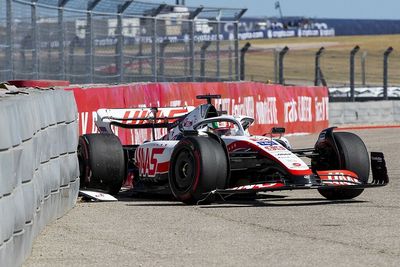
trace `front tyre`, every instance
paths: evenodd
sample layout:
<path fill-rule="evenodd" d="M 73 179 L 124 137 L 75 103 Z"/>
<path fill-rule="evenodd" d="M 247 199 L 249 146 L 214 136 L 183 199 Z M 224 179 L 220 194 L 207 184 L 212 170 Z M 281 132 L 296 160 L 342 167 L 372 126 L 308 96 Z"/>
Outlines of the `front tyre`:
<path fill-rule="evenodd" d="M 221 144 L 214 139 L 207 136 L 189 136 L 181 140 L 175 147 L 171 157 L 169 176 L 169 182 L 170 188 L 175 198 L 187 204 L 195 204 L 202 200 L 202 204 L 212 202 L 212 196 L 207 197 L 207 193 L 218 188 L 220 189 L 225 188 L 228 175 L 228 160 Z"/>
<path fill-rule="evenodd" d="M 357 174 L 361 183 L 367 183 L 370 170 L 370 162 L 368 152 L 364 143 L 357 135 L 347 132 L 334 132 L 333 137 L 339 151 L 335 153 L 334 144 L 330 141 L 330 146 L 316 147 L 317 151 L 322 155 L 322 159 L 315 160 L 312 162 L 313 166 L 316 170 L 329 170 L 342 169 L 349 170 Z M 363 192 L 363 189 L 353 189 L 336 188 L 332 189 L 319 189 L 319 193 L 326 198 L 330 200 L 342 200 L 355 198 Z"/>

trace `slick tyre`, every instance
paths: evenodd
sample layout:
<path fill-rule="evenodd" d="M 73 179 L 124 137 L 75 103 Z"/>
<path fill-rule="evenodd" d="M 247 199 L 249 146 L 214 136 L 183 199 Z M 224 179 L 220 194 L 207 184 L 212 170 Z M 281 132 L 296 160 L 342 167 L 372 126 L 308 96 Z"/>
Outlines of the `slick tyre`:
<path fill-rule="evenodd" d="M 123 183 L 125 176 L 125 162 L 123 149 L 118 137 L 112 134 L 85 134 L 79 138 L 78 152 L 78 156 L 80 171 L 80 179 L 82 188 L 86 187 L 99 188 L 106 191 L 107 193 L 115 195 L 119 192 Z"/>
<path fill-rule="evenodd" d="M 213 196 L 207 195 L 212 190 L 225 188 L 227 183 L 228 169 L 228 159 L 221 144 L 214 139 L 207 136 L 189 136 L 181 140 L 175 147 L 171 157 L 169 175 L 169 183 L 171 191 L 175 198 L 187 204 L 207 204 L 213 201 Z"/>
<path fill-rule="evenodd" d="M 368 152 L 364 143 L 357 135 L 347 132 L 334 132 L 333 135 L 340 155 L 331 155 L 328 168 L 331 169 L 344 169 L 352 171 L 358 175 L 360 181 L 367 184 L 370 170 L 370 162 Z M 330 200 L 343 200 L 355 198 L 363 192 L 363 189 L 344 189 L 339 188 L 335 189 L 319 189 L 319 193 L 326 198 Z"/>

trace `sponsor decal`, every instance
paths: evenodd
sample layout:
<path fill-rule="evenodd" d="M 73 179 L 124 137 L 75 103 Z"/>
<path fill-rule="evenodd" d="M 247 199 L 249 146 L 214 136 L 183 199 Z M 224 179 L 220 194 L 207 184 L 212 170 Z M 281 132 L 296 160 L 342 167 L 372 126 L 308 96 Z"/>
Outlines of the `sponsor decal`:
<path fill-rule="evenodd" d="M 284 186 L 284 184 L 280 183 L 265 183 L 263 184 L 259 184 L 245 185 L 232 188 L 226 190 L 239 190 L 237 191 L 244 190 L 252 190 L 268 188 L 275 188 Z"/>
<path fill-rule="evenodd" d="M 74 91 L 79 113 L 79 126 L 81 134 L 98 132 L 95 123 L 97 116 L 96 111 L 100 108 L 119 108 L 105 115 L 122 118 L 125 124 L 143 124 L 144 120 L 131 120 L 136 117 L 144 118 L 149 116 L 149 108 L 132 108 L 130 107 L 159 106 L 157 117 L 174 117 L 185 114 L 192 110 L 183 108 L 161 108 L 174 103 L 187 104 L 191 106 L 196 106 L 205 102 L 196 99 L 195 94 L 205 94 L 211 90 L 217 94 L 221 94 L 223 98 L 215 100 L 216 107 L 221 107 L 230 114 L 248 115 L 254 117 L 255 123 L 248 129 L 251 134 L 260 135 L 264 134 L 272 127 L 278 125 L 286 128 L 287 133 L 304 132 L 317 132 L 328 127 L 328 106 L 327 89 L 323 87 L 284 87 L 280 85 L 268 85 L 260 83 L 245 82 L 241 83 L 188 83 L 187 86 L 192 90 L 183 90 L 180 83 L 164 83 L 134 84 L 114 86 L 85 88 L 67 88 Z M 117 134 L 123 144 L 138 144 L 150 139 L 152 132 L 148 129 L 121 129 Z M 197 118 L 191 117 L 193 124 L 200 118 L 198 113 Z M 239 94 L 238 87 L 243 88 L 244 92 Z"/>
<path fill-rule="evenodd" d="M 258 144 L 262 146 L 272 146 L 277 144 L 273 141 L 267 140 L 263 141 L 257 141 L 257 145 Z"/>
<path fill-rule="evenodd" d="M 286 150 L 283 146 L 277 145 L 273 145 L 269 146 L 264 146 L 263 148 L 266 150 L 271 152 L 272 151 L 286 151 Z"/>
<path fill-rule="evenodd" d="M 137 166 L 139 170 L 139 174 L 142 176 L 154 177 L 155 176 L 158 164 L 158 159 L 157 155 L 160 155 L 164 152 L 165 148 L 163 147 L 159 148 L 139 147 L 136 151 L 135 155 L 135 159 Z"/>
<path fill-rule="evenodd" d="M 317 172 L 323 182 L 323 183 L 333 185 L 350 185 L 361 184 L 361 182 L 358 178 L 356 174 L 352 172 L 343 170 L 344 171 L 321 171 Z"/>

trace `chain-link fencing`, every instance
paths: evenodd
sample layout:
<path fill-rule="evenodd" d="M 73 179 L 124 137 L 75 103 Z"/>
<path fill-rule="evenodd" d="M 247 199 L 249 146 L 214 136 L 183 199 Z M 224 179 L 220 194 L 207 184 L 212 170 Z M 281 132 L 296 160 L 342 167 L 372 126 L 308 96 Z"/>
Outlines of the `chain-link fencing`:
<path fill-rule="evenodd" d="M 256 46 L 250 48 L 244 57 L 245 66 L 244 79 L 249 80 L 271 83 L 277 83 L 301 85 L 313 85 L 326 84 L 330 87 L 339 87 L 350 86 L 352 82 L 357 87 L 362 87 L 383 86 L 386 79 L 388 86 L 400 86 L 400 52 L 389 48 L 382 47 L 381 51 L 367 51 L 360 48 L 354 53 L 353 66 L 351 63 L 351 50 L 325 48 L 321 47 L 296 49 L 295 48 L 284 51 L 284 47 L 269 48 L 261 48 Z M 244 48 L 244 42 L 240 45 Z"/>
<path fill-rule="evenodd" d="M 238 22 L 246 9 L 195 7 L 178 6 L 127 0 L 0 0 L 0 81 L 20 79 L 59 79 L 68 80 L 74 83 L 112 83 L 146 81 L 219 81 L 239 79 L 238 36 Z"/>

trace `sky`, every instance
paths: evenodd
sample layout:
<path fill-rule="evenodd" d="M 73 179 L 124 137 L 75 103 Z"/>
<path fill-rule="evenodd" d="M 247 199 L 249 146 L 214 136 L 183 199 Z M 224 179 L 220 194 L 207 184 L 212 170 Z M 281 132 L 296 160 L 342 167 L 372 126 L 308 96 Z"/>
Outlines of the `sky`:
<path fill-rule="evenodd" d="M 400 0 L 303 0 L 279 0 L 283 16 L 303 16 L 313 18 L 336 18 L 359 19 L 393 19 L 400 20 Z M 275 17 L 279 16 L 279 11 L 275 9 L 275 4 L 276 0 L 186 0 L 186 6 L 193 6 L 224 7 L 245 8 L 249 9 L 244 16 L 271 17 Z M 175 4 L 176 0 L 149 0 L 151 2 Z"/>

